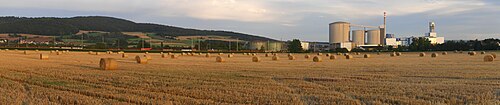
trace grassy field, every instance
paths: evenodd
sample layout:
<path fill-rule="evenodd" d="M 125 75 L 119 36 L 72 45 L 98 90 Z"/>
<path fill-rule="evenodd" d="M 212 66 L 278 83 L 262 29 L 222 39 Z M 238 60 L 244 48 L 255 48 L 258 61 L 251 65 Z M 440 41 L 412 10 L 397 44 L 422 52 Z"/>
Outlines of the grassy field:
<path fill-rule="evenodd" d="M 140 53 L 130 53 L 128 58 L 123 58 L 118 54 L 110 54 L 92 55 L 82 52 L 72 52 L 62 55 L 50 54 L 50 60 L 38 60 L 38 54 L 32 51 L 28 55 L 10 50 L 8 52 L 0 51 L 0 101 L 4 104 L 188 104 L 288 104 L 320 104 L 324 105 L 335 104 L 367 104 L 372 105 L 395 104 L 486 104 L 491 105 L 500 104 L 500 62 L 498 58 L 493 62 L 483 62 L 484 55 L 469 56 L 465 53 L 461 54 L 451 52 L 447 55 L 440 55 L 436 58 L 431 58 L 429 53 L 424 57 L 419 57 L 417 53 L 405 53 L 398 57 L 390 57 L 388 53 L 377 54 L 371 53 L 371 58 L 363 58 L 363 55 L 354 55 L 354 59 L 347 60 L 342 56 L 336 55 L 337 59 L 331 60 L 323 54 L 323 62 L 314 62 L 310 59 L 303 58 L 307 54 L 294 54 L 297 60 L 288 60 L 286 54 L 279 54 L 280 61 L 272 61 L 270 57 L 264 57 L 264 54 L 257 54 L 263 60 L 259 62 L 252 62 L 252 57 L 238 53 L 232 58 L 223 57 L 227 61 L 222 63 L 215 62 L 215 57 L 206 58 L 205 56 L 181 56 L 177 59 L 161 58 L 160 54 L 149 54 L 154 58 L 147 64 L 137 64 L 134 60 L 135 55 L 144 55 Z M 109 71 L 99 70 L 99 58 L 116 58 L 119 64 L 119 70 Z"/>

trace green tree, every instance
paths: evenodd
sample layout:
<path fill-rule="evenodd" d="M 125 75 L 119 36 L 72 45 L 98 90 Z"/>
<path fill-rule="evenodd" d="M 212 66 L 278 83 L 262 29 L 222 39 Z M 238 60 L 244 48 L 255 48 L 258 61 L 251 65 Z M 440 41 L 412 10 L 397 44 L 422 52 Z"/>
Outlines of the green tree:
<path fill-rule="evenodd" d="M 431 49 L 432 45 L 431 47 L 431 41 L 426 38 L 420 37 L 418 38 L 414 38 L 413 37 L 412 42 L 409 47 L 409 50 L 414 51 L 425 51 Z"/>
<path fill-rule="evenodd" d="M 303 50 L 300 40 L 296 39 L 292 40 L 294 41 L 289 42 L 288 47 L 289 52 L 295 53 L 302 52 L 303 52 Z"/>

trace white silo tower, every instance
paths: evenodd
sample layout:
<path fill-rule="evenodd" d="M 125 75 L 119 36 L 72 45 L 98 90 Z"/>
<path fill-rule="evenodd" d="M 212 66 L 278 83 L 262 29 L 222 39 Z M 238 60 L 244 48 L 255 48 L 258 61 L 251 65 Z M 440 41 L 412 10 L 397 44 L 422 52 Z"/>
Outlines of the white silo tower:
<path fill-rule="evenodd" d="M 330 28 L 329 33 L 329 42 L 332 43 L 342 43 L 349 42 L 350 27 L 350 23 L 346 22 L 334 22 L 329 25 Z"/>

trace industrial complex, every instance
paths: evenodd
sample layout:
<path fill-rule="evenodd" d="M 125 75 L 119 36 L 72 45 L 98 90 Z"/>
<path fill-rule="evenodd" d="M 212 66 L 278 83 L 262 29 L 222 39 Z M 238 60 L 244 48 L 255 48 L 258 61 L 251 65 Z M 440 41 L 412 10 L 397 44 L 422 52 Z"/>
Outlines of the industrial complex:
<path fill-rule="evenodd" d="M 384 20 L 383 25 L 377 26 L 371 26 L 354 24 L 347 22 L 342 21 L 330 23 L 329 26 L 329 42 L 312 42 L 302 41 L 302 46 L 304 50 L 308 50 L 316 52 L 327 51 L 332 51 L 338 49 L 344 49 L 351 50 L 356 48 L 361 49 L 380 49 L 392 47 L 395 48 L 399 46 L 409 46 L 414 38 L 420 38 L 418 37 L 414 37 L 396 38 L 394 34 L 387 34 L 386 29 L 387 31 L 386 24 L 387 15 L 384 11 Z M 421 37 L 428 39 L 433 44 L 440 44 L 444 43 L 444 37 L 438 37 L 436 31 L 436 22 L 429 22 L 429 32 L 422 36 Z M 355 28 L 359 29 L 361 30 L 352 30 Z"/>

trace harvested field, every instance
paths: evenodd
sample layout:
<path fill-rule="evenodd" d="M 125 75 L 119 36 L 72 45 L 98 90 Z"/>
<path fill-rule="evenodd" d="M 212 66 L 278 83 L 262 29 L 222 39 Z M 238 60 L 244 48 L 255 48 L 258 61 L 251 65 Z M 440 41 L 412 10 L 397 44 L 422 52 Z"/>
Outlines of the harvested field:
<path fill-rule="evenodd" d="M 214 62 L 214 58 L 207 58 L 203 55 L 189 56 L 181 56 L 177 59 L 160 59 L 162 55 L 158 53 L 148 53 L 153 59 L 148 61 L 148 64 L 137 64 L 134 56 L 143 56 L 145 53 L 126 53 L 132 57 L 122 58 L 120 54 L 111 54 L 91 55 L 86 52 L 75 52 L 59 55 L 45 51 L 39 52 L 51 56 L 48 60 L 39 60 L 39 53 L 25 55 L 21 52 L 0 52 L 0 103 L 5 104 L 185 104 L 189 105 L 196 104 L 337 104 L 343 105 L 348 104 L 484 104 L 491 105 L 500 104 L 500 62 L 498 58 L 491 62 L 483 62 L 483 56 L 471 56 L 465 53 L 453 53 L 435 58 L 427 57 L 418 57 L 419 53 L 404 53 L 398 57 L 390 57 L 388 52 L 378 55 L 374 53 L 362 53 L 371 55 L 369 59 L 360 59 L 364 56 L 352 54 L 354 59 L 345 59 L 325 60 L 318 62 L 304 58 L 305 54 L 294 54 L 297 58 L 293 60 L 284 60 L 274 61 L 263 54 L 255 55 L 261 58 L 260 62 L 252 62 L 252 56 L 236 54 L 230 59 L 223 59 L 227 62 L 222 63 Z M 114 58 L 118 64 L 118 69 L 110 71 L 100 70 L 100 58 Z M 287 58 L 287 54 L 277 54 L 282 58 Z"/>

